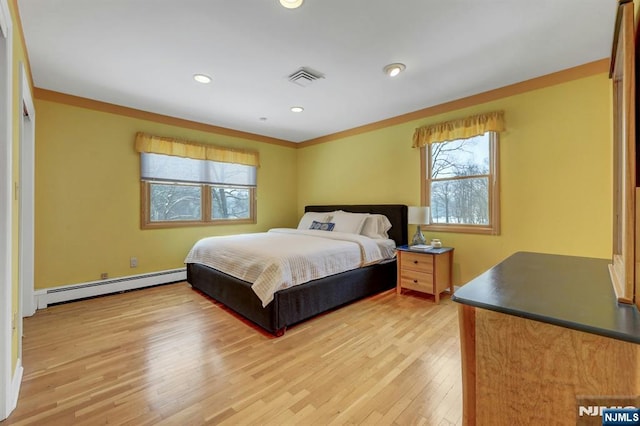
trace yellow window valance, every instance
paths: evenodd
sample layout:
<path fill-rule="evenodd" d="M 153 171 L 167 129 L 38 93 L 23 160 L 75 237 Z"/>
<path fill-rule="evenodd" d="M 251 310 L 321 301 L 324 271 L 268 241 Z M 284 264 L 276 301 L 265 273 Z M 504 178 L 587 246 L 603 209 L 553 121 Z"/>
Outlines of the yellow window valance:
<path fill-rule="evenodd" d="M 240 164 L 259 167 L 259 157 L 258 152 L 246 150 L 242 150 L 180 140 L 172 138 L 156 136 L 140 132 L 136 133 L 135 147 L 136 151 L 140 152 L 160 154 L 197 159 Z"/>
<path fill-rule="evenodd" d="M 430 125 L 422 127 L 416 129 L 413 138 L 413 148 L 422 147 L 432 143 L 468 138 L 484 134 L 485 132 L 492 131 L 499 132 L 505 130 L 504 117 L 504 111 L 489 112 L 491 113 L 480 114 L 464 118 Z"/>

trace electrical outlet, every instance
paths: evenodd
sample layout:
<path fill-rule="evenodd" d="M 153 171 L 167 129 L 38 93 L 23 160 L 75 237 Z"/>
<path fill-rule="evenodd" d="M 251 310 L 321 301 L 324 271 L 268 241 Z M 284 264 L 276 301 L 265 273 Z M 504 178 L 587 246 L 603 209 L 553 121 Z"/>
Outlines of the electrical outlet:
<path fill-rule="evenodd" d="M 101 273 L 101 276 L 100 276 L 102 280 L 108 279 L 108 273 L 106 272 Z"/>
<path fill-rule="evenodd" d="M 130 268 L 136 268 L 138 265 L 138 261 L 137 257 L 131 257 L 130 260 Z"/>

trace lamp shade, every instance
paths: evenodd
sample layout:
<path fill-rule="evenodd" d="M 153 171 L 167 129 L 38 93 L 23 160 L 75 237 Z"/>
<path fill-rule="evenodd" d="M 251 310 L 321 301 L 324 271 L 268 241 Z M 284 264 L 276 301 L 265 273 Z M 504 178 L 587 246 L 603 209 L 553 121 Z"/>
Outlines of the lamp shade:
<path fill-rule="evenodd" d="M 425 206 L 408 206 L 408 224 L 430 224 L 430 211 L 429 207 Z"/>

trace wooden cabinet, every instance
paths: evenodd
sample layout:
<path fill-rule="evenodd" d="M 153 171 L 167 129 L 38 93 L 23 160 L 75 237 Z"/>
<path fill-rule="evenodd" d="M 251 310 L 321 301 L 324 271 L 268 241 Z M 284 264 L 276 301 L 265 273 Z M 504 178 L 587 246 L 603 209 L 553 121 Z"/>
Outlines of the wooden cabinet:
<path fill-rule="evenodd" d="M 448 289 L 453 295 L 452 270 L 453 248 L 446 247 L 437 249 L 423 250 L 413 249 L 408 246 L 403 246 L 398 248 L 397 256 L 398 262 L 397 293 L 401 295 L 402 289 L 408 289 L 428 294 L 434 295 L 436 303 L 439 303 L 441 293 Z"/>
<path fill-rule="evenodd" d="M 463 389 L 463 424 L 500 426 L 523 425 L 572 425 L 603 424 L 600 411 L 580 412 L 591 407 L 640 406 L 640 316 L 635 306 L 620 304 L 611 290 L 607 265 L 609 260 L 536 253 L 518 252 L 458 289 L 452 299 L 460 304 L 459 311 Z"/>

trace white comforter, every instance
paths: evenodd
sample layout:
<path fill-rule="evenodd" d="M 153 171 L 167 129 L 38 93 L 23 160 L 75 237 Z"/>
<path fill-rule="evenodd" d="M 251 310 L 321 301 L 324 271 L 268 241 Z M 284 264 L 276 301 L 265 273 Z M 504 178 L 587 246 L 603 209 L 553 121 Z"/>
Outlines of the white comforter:
<path fill-rule="evenodd" d="M 197 242 L 186 257 L 185 263 L 198 263 L 203 264 L 245 281 L 253 283 L 252 288 L 265 306 L 271 302 L 276 291 L 313 280 L 378 262 L 385 258 L 375 240 L 361 235 L 325 231 L 278 228 L 265 233 L 245 234 L 204 238 Z"/>

